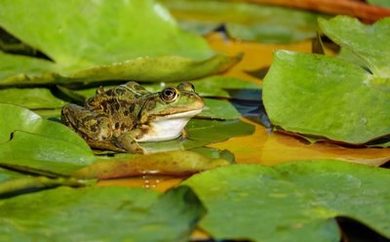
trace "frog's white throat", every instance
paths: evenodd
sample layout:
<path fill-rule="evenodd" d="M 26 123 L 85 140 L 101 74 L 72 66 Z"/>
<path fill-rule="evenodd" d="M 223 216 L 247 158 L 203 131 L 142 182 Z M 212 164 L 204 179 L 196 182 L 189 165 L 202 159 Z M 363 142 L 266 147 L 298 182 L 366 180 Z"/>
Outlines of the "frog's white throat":
<path fill-rule="evenodd" d="M 158 118 L 153 121 L 148 125 L 150 126 L 148 130 L 143 136 L 135 140 L 138 142 L 155 142 L 160 141 L 171 140 L 177 138 L 181 135 L 182 131 L 190 119 L 194 116 L 200 113 L 203 109 L 196 109 L 198 110 L 193 110 L 185 112 L 170 115 Z"/>

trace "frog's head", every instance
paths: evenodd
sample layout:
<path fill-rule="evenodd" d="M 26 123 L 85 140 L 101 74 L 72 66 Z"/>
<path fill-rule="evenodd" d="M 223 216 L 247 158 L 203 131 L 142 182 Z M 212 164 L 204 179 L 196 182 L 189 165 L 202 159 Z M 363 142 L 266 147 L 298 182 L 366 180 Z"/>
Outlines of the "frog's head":
<path fill-rule="evenodd" d="M 190 119 L 201 112 L 204 106 L 204 103 L 201 97 L 196 93 L 192 84 L 188 82 L 184 82 L 175 87 L 168 87 L 159 92 L 149 96 L 145 101 L 139 116 L 139 121 L 141 125 L 145 125 L 149 127 L 147 134 L 143 136 L 143 138 L 138 141 L 159 141 L 172 139 L 178 137 L 185 126 Z"/>

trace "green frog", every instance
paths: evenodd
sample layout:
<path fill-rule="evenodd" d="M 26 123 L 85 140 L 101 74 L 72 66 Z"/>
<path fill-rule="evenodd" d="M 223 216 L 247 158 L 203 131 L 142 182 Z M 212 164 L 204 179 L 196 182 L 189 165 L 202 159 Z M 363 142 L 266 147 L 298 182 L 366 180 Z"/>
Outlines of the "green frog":
<path fill-rule="evenodd" d="M 75 104 L 68 104 L 63 107 L 61 118 L 64 123 L 84 138 L 91 147 L 95 148 L 122 152 L 141 153 L 146 153 L 139 143 L 144 142 L 153 142 L 169 140 L 178 138 L 183 132 L 185 126 L 190 119 L 201 112 L 204 106 L 202 98 L 196 93 L 192 84 L 188 82 L 184 82 L 175 87 L 168 87 L 159 92 L 154 93 L 148 91 L 136 82 L 130 82 L 111 89 L 105 90 L 101 87 L 96 90 L 96 95 L 86 100 L 84 106 L 80 106 Z"/>

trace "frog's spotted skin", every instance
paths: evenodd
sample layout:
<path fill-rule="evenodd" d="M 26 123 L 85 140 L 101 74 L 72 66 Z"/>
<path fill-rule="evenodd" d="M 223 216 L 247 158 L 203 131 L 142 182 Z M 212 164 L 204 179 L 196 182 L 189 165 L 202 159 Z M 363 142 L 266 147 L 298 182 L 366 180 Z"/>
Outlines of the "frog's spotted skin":
<path fill-rule="evenodd" d="M 204 105 L 202 100 L 195 91 L 192 84 L 187 82 L 179 84 L 176 88 L 170 87 L 166 88 L 160 92 L 155 93 L 151 93 L 135 82 L 130 82 L 106 91 L 102 88 L 97 89 L 96 95 L 88 99 L 83 107 L 73 104 L 65 105 L 62 110 L 62 118 L 63 122 L 81 135 L 92 147 L 100 149 L 107 149 L 117 151 L 139 153 L 144 153 L 138 142 L 160 141 L 174 139 L 179 137 L 190 118 L 201 112 Z"/>

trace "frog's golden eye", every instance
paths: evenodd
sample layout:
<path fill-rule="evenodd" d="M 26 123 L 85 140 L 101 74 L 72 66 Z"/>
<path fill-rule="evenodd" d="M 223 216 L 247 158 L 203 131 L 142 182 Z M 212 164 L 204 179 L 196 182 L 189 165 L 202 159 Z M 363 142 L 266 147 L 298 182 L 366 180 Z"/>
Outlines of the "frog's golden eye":
<path fill-rule="evenodd" d="M 165 102 L 170 102 L 174 101 L 177 97 L 177 92 L 175 88 L 173 88 L 167 87 L 169 88 L 165 88 L 161 93 L 161 96 L 162 100 L 167 101 Z"/>

